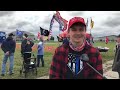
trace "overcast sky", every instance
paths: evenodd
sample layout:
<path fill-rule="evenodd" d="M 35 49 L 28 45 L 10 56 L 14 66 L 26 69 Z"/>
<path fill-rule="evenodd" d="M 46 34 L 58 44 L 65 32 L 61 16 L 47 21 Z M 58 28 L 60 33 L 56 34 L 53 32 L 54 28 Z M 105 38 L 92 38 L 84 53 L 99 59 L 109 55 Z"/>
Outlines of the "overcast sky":
<path fill-rule="evenodd" d="M 40 30 L 39 31 L 39 26 L 43 27 L 44 28 L 49 30 L 50 22 L 55 11 L 0 11 L 0 31 L 6 31 L 4 32 L 9 33 L 16 30 L 16 28 L 20 28 L 21 30 L 28 31 L 34 34 L 34 35 L 38 35 L 37 34 Z M 120 32 L 120 11 L 60 11 L 61 16 L 65 19 L 69 21 L 69 19 L 75 16 L 78 16 L 83 17 L 86 22 L 88 17 L 90 23 L 90 17 L 92 17 L 92 19 L 94 22 L 94 28 L 91 30 L 92 34 L 94 37 L 99 36 L 114 35 L 118 35 Z M 55 36 L 59 34 L 59 24 L 55 21 L 52 29 L 53 31 L 53 36 Z M 89 26 L 87 31 L 88 33 L 90 32 L 90 28 Z"/>

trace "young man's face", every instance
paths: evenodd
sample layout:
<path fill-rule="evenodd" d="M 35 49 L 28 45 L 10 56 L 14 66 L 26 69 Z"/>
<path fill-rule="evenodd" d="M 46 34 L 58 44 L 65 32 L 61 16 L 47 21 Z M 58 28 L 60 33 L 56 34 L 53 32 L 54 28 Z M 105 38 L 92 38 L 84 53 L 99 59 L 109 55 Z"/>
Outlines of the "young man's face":
<path fill-rule="evenodd" d="M 83 41 L 84 37 L 85 39 L 86 31 L 86 27 L 82 25 L 75 25 L 73 26 L 69 29 L 68 34 L 70 38 L 71 41 L 75 43 L 81 43 L 79 42 Z"/>

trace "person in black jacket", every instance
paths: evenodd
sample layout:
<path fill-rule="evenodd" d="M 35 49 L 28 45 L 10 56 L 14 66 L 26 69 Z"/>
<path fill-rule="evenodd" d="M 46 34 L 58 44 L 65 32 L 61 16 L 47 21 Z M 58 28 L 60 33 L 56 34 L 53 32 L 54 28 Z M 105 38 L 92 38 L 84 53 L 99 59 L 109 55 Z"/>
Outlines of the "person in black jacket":
<path fill-rule="evenodd" d="M 1 76 L 4 76 L 5 75 L 6 65 L 7 60 L 9 57 L 10 63 L 9 67 L 10 65 L 9 70 L 9 74 L 12 75 L 13 73 L 14 59 L 14 54 L 16 46 L 16 42 L 13 40 L 13 36 L 15 36 L 11 33 L 10 33 L 7 39 L 4 41 L 3 42 L 1 46 L 2 51 L 3 49 L 4 55 L 2 66 L 2 72 Z"/>
<path fill-rule="evenodd" d="M 116 47 L 114 60 L 113 63 L 112 67 L 112 71 L 118 72 L 119 78 L 120 80 L 120 33 L 117 37 Z"/>
<path fill-rule="evenodd" d="M 34 44 L 30 39 L 29 39 L 27 34 L 24 34 L 23 39 L 24 37 L 24 39 L 21 44 L 21 53 L 23 57 L 26 52 L 27 53 L 30 53 L 26 55 L 28 56 L 25 55 L 27 57 L 24 57 L 24 59 L 26 62 L 24 63 L 29 63 L 31 61 L 26 59 L 27 58 L 31 57 L 32 47 Z"/>

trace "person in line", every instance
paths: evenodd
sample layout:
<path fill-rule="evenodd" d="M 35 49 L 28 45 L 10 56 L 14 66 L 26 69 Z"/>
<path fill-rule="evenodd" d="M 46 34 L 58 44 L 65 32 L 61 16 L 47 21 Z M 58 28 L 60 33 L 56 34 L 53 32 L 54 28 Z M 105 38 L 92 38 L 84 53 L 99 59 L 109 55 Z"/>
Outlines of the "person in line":
<path fill-rule="evenodd" d="M 3 49 L 4 55 L 4 56 L 2 64 L 2 71 L 0 72 L 2 72 L 1 76 L 4 76 L 5 74 L 6 68 L 6 64 L 9 57 L 10 62 L 9 65 L 10 63 L 9 68 L 9 75 L 15 74 L 13 73 L 14 61 L 14 56 L 16 45 L 15 39 L 14 41 L 13 38 L 14 34 L 12 33 L 10 33 L 5 41 L 4 40 L 1 46 L 2 51 Z"/>

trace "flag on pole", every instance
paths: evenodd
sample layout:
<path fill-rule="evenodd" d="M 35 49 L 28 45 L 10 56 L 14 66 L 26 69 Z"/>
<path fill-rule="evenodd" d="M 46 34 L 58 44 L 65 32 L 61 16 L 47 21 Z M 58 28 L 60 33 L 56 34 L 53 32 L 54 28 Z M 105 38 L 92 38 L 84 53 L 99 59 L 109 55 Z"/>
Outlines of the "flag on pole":
<path fill-rule="evenodd" d="M 0 45 L 6 38 L 6 33 L 4 31 L 0 31 Z"/>
<path fill-rule="evenodd" d="M 17 29 L 16 30 L 16 36 L 22 37 L 23 35 L 23 31 L 21 31 Z"/>
<path fill-rule="evenodd" d="M 40 32 L 38 32 L 37 39 L 41 40 L 40 39 Z"/>
<path fill-rule="evenodd" d="M 49 36 L 49 31 L 45 29 L 44 30 L 41 26 L 40 29 L 41 35 L 45 36 Z"/>
<path fill-rule="evenodd" d="M 88 19 L 87 17 L 86 27 L 88 27 Z"/>
<path fill-rule="evenodd" d="M 50 40 L 52 33 L 52 28 L 54 21 L 54 16 L 55 18 L 54 14 L 53 16 L 50 23 L 49 32 L 48 40 Z"/>
<path fill-rule="evenodd" d="M 90 23 L 91 29 L 92 29 L 94 25 L 94 22 L 91 17 L 91 25 Z"/>
<path fill-rule="evenodd" d="M 67 29 L 67 25 L 68 21 L 63 18 L 61 17 L 63 16 L 61 16 L 59 11 L 56 11 L 55 17 L 56 15 L 55 20 L 61 25 L 60 28 L 61 26 L 60 31 L 65 31 Z M 63 28 L 62 29 L 62 27 L 63 27 Z"/>

